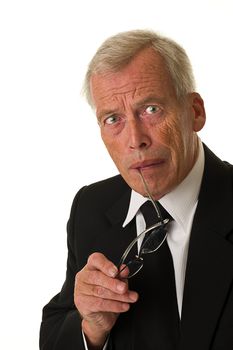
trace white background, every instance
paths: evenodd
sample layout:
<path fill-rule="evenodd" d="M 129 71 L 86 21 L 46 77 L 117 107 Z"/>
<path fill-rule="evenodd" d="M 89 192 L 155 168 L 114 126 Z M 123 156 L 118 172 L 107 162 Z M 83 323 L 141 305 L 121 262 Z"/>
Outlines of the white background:
<path fill-rule="evenodd" d="M 80 93 L 87 64 L 97 48 L 107 37 L 120 31 L 139 28 L 153 29 L 178 41 L 186 50 L 192 61 L 199 91 L 204 98 L 207 112 L 207 124 L 200 136 L 218 156 L 233 163 L 232 142 L 232 105 L 233 55 L 232 49 L 233 17 L 232 1 L 218 0 L 172 1 L 100 0 L 96 1 L 26 0 L 2 0 L 0 4 L 0 150 L 1 154 L 0 207 L 0 232 L 1 236 L 0 255 L 0 318 L 1 322 L 0 348 L 6 350 L 10 349 L 31 350 L 38 349 L 38 336 L 42 306 L 60 290 L 65 276 L 66 254 L 66 225 L 73 196 L 80 187 L 91 182 L 116 174 L 116 170 L 101 142 L 95 118 Z"/>

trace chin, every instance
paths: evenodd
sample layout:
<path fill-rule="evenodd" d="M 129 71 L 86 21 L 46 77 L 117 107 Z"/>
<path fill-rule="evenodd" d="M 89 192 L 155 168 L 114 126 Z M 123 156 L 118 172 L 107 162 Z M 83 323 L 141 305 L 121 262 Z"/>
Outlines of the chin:
<path fill-rule="evenodd" d="M 154 186 L 154 189 L 151 185 L 151 187 L 149 187 L 150 193 L 153 199 L 157 201 L 163 197 L 168 191 L 167 192 L 166 187 L 160 186 L 155 188 Z M 147 185 L 149 186 L 149 184 Z"/>

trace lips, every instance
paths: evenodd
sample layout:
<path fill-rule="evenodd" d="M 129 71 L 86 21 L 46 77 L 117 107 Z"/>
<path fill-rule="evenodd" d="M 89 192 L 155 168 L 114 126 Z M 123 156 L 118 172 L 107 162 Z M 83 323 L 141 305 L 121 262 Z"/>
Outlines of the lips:
<path fill-rule="evenodd" d="M 153 167 L 157 167 L 162 165 L 166 162 L 165 161 L 164 159 L 154 159 L 150 160 L 147 160 L 134 163 L 130 166 L 130 169 L 135 170 L 144 170 L 149 169 Z"/>

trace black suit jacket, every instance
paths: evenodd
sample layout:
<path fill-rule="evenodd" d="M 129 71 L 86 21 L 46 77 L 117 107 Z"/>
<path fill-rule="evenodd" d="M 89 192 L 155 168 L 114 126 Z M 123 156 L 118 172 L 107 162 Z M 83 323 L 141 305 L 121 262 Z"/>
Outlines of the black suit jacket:
<path fill-rule="evenodd" d="M 180 339 L 179 350 L 233 350 L 233 167 L 227 163 L 221 161 L 205 146 L 205 166 L 198 204 L 194 218 L 190 240 L 187 264 L 180 329 Z M 103 253 L 112 261 L 117 264 L 124 250 L 136 235 L 136 225 L 134 220 L 124 228 L 121 227 L 128 209 L 131 191 L 120 175 L 83 188 L 77 193 L 72 206 L 70 218 L 68 222 L 68 254 L 66 279 L 61 291 L 44 307 L 40 338 L 40 348 L 44 350 L 84 350 L 82 335 L 80 325 L 81 321 L 73 301 L 73 294 L 75 274 L 85 265 L 90 254 L 97 251 Z M 140 344 L 135 337 L 132 324 L 132 318 L 137 317 L 130 308 L 130 311 L 120 316 L 110 335 L 108 349 L 117 350 L 141 349 L 150 350 L 150 345 Z M 147 328 L 145 319 L 145 331 L 148 335 L 148 339 L 153 339 L 154 333 Z M 163 348 L 158 350 L 169 350 L 173 347 Z"/>

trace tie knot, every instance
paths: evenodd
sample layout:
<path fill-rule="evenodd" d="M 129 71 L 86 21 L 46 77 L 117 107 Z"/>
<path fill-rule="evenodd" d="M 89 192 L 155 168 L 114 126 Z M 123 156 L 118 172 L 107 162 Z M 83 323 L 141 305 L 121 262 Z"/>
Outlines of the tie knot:
<path fill-rule="evenodd" d="M 160 220 L 160 219 L 151 201 L 147 200 L 140 208 L 146 223 L 146 226 L 147 228 L 159 222 Z M 171 216 L 166 210 L 159 202 L 155 202 L 158 209 L 161 215 L 162 219 L 167 219 L 172 220 L 172 218 Z"/>

